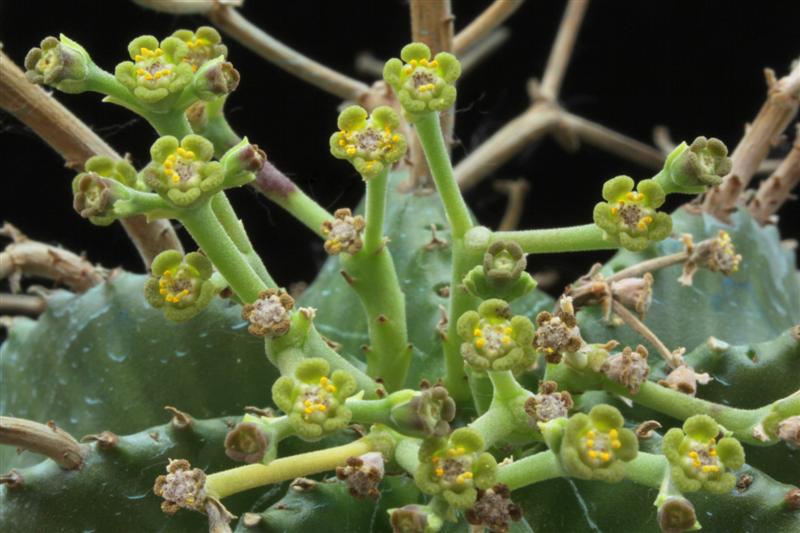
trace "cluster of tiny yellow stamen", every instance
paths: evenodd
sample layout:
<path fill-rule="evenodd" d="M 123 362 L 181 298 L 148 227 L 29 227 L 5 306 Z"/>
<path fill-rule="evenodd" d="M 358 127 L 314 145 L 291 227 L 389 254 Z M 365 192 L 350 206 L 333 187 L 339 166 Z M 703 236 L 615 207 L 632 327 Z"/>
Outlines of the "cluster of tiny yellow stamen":
<path fill-rule="evenodd" d="M 434 455 L 431 457 L 431 461 L 436 467 L 434 470 L 434 474 L 439 478 L 443 478 L 449 469 L 448 467 L 457 466 L 453 464 L 457 458 L 463 456 L 466 452 L 465 448 L 459 446 L 459 447 L 448 448 L 445 452 L 446 459 L 443 460 L 439 455 Z M 454 479 L 457 484 L 461 485 L 467 480 L 473 479 L 473 473 L 469 471 L 457 473 Z M 463 470 L 463 462 L 459 461 L 457 467 Z"/>
<path fill-rule="evenodd" d="M 646 199 L 645 194 L 633 191 L 632 191 L 625 194 L 624 199 L 619 199 L 616 206 L 611 207 L 611 215 L 616 216 L 622 214 L 626 206 L 626 200 L 630 202 L 641 202 Z M 646 216 L 639 218 L 636 224 L 637 228 L 642 231 L 646 230 L 649 225 L 653 223 L 654 219 L 651 215 L 646 215 Z"/>
<path fill-rule="evenodd" d="M 336 386 L 331 383 L 328 377 L 322 376 L 319 381 L 319 385 L 318 394 L 311 395 L 303 401 L 304 411 L 303 419 L 308 420 L 314 412 L 325 412 L 328 410 L 328 406 L 326 402 L 327 393 L 335 393 L 337 389 Z"/>
<path fill-rule="evenodd" d="M 151 72 L 143 68 L 138 68 L 136 72 L 138 76 L 144 77 L 144 79 L 148 81 L 157 80 L 168 75 L 172 74 L 172 70 L 168 68 L 163 68 L 159 69 L 154 72 Z M 140 54 L 136 54 L 134 58 L 137 63 L 148 59 L 155 60 L 164 54 L 163 48 L 156 48 L 155 50 L 151 50 L 143 46 L 140 50 Z"/>
<path fill-rule="evenodd" d="M 716 241 L 723 254 L 731 257 L 733 264 L 731 270 L 736 273 L 739 269 L 739 264 L 740 260 L 736 258 L 736 251 L 734 247 L 730 236 L 728 232 L 721 230 Z"/>
<path fill-rule="evenodd" d="M 613 450 L 621 448 L 621 443 L 619 439 L 619 433 L 617 429 L 611 429 L 607 434 L 601 433 L 599 434 L 593 430 L 589 430 L 585 436 L 585 443 L 588 458 L 594 461 L 598 461 L 602 463 L 607 463 L 613 459 Z"/>
<path fill-rule="evenodd" d="M 186 45 L 190 50 L 194 50 L 196 48 L 210 45 L 211 43 L 207 39 L 201 38 L 197 38 L 190 41 L 186 41 Z M 198 68 L 198 65 L 193 63 L 191 66 L 193 71 L 196 72 Z M 191 62 L 190 58 L 187 56 L 183 61 Z"/>
<path fill-rule="evenodd" d="M 431 69 L 438 67 L 438 62 L 435 60 L 429 61 L 426 59 L 422 59 L 418 61 L 413 59 L 402 68 L 405 75 L 410 75 L 419 67 Z M 427 83 L 419 86 L 416 89 L 420 92 L 427 92 L 435 89 L 435 84 L 431 83 Z"/>
<path fill-rule="evenodd" d="M 375 148 L 384 152 L 390 152 L 393 148 L 392 143 L 400 142 L 400 136 L 387 126 L 383 130 L 380 134 L 376 128 L 368 128 L 362 131 L 350 131 L 343 129 L 339 131 L 340 137 L 337 144 L 345 149 L 348 156 L 354 156 L 358 153 L 360 137 L 365 135 L 380 135 L 380 139 L 375 139 Z M 374 166 L 374 161 L 367 161 L 366 166 L 368 171 Z M 374 150 L 363 150 L 367 152 L 371 152 Z"/>
<path fill-rule="evenodd" d="M 183 297 L 187 296 L 191 293 L 186 287 L 176 292 L 174 291 L 177 280 L 175 280 L 171 271 L 165 271 L 159 281 L 159 292 L 164 298 L 167 303 L 179 303 Z"/>
<path fill-rule="evenodd" d="M 181 147 L 178 147 L 175 153 L 169 155 L 165 160 L 163 164 L 164 171 L 174 184 L 181 182 L 181 176 L 175 169 L 178 162 L 178 156 L 185 161 L 192 161 L 195 157 L 194 152 L 185 149 Z"/>
<path fill-rule="evenodd" d="M 513 329 L 506 324 L 500 324 L 496 325 L 488 325 L 483 328 L 477 327 L 473 330 L 474 346 L 480 350 L 487 346 L 487 337 L 489 345 L 487 349 L 496 350 L 501 346 L 505 347 L 511 344 L 512 340 L 511 336 Z"/>
<path fill-rule="evenodd" d="M 712 437 L 709 441 L 707 449 L 700 449 L 701 454 L 695 449 L 690 450 L 687 454 L 694 469 L 707 474 L 720 472 L 721 467 L 717 458 L 716 439 Z"/>

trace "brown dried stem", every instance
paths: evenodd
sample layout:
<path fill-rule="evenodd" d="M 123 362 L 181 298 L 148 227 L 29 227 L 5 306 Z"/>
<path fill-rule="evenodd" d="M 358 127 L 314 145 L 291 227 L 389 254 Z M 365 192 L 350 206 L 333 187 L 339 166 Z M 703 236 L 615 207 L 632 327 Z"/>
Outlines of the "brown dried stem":
<path fill-rule="evenodd" d="M 495 190 L 504 193 L 508 196 L 508 201 L 506 210 L 498 227 L 498 231 L 511 231 L 517 229 L 524 210 L 525 199 L 530 187 L 529 183 L 523 178 L 515 180 L 496 180 L 493 184 Z"/>
<path fill-rule="evenodd" d="M 369 85 L 349 77 L 307 57 L 274 38 L 250 22 L 233 7 L 221 4 L 206 13 L 210 20 L 221 30 L 240 43 L 268 61 L 306 82 L 343 99 L 356 101 L 369 91 Z"/>
<path fill-rule="evenodd" d="M 226 5 L 234 7 L 241 7 L 245 0 L 132 0 L 143 7 L 155 10 L 160 12 L 178 15 L 204 15 L 219 5 Z"/>
<path fill-rule="evenodd" d="M 477 17 L 466 27 L 459 32 L 453 40 L 453 53 L 460 56 L 474 46 L 478 46 L 483 41 L 490 36 L 493 30 L 498 27 L 520 7 L 524 0 L 495 0 L 488 8 Z"/>
<path fill-rule="evenodd" d="M 46 310 L 47 304 L 45 298 L 37 295 L 5 294 L 0 294 L 0 315 L 20 315 L 37 316 Z"/>
<path fill-rule="evenodd" d="M 570 0 L 564 14 L 554 43 L 552 47 L 541 85 L 539 89 L 541 96 L 546 99 L 553 101 L 557 100 L 562 82 L 573 51 L 578 32 L 589 4 L 589 0 Z"/>
<path fill-rule="evenodd" d="M 0 416 L 0 444 L 10 445 L 44 455 L 50 458 L 64 469 L 72 470 L 80 468 L 83 463 L 80 444 L 68 433 L 58 428 L 52 421 L 46 425 L 19 418 Z"/>
<path fill-rule="evenodd" d="M 14 116 L 30 128 L 65 159 L 67 167 L 81 170 L 86 160 L 96 154 L 118 159 L 122 158 L 117 153 L 77 117 L 41 88 L 30 83 L 22 72 L 10 58 L 0 51 L 0 108 Z M 166 249 L 183 249 L 169 221 L 159 220 L 148 223 L 142 215 L 120 221 L 147 266 L 157 254 Z"/>
<path fill-rule="evenodd" d="M 662 358 L 672 367 L 676 367 L 680 365 L 682 360 L 679 354 L 671 352 L 657 336 L 642 322 L 630 311 L 626 307 L 616 300 L 612 300 L 612 311 L 630 327 L 656 348 Z"/>
<path fill-rule="evenodd" d="M 31 240 L 11 224 L 5 223 L 0 229 L 0 236 L 11 238 L 12 242 L 0 253 L 0 279 L 9 278 L 13 292 L 20 291 L 19 278 L 23 275 L 42 277 L 62 283 L 75 293 L 83 292 L 104 280 L 104 270 L 96 267 L 84 258 L 62 248 Z"/>
<path fill-rule="evenodd" d="M 770 177 L 762 181 L 756 194 L 748 206 L 751 213 L 760 223 L 765 224 L 772 221 L 773 216 L 788 199 L 792 198 L 792 191 L 800 182 L 800 126 L 798 124 L 793 148 Z"/>
<path fill-rule="evenodd" d="M 735 210 L 741 194 L 745 189 L 762 162 L 767 156 L 771 147 L 775 145 L 784 131 L 797 113 L 800 105 L 800 61 L 798 61 L 792 71 L 778 81 L 772 69 L 764 69 L 768 90 L 767 98 L 753 122 L 748 126 L 744 135 L 732 154 L 732 169 L 720 185 L 716 186 L 706 194 L 702 209 L 723 221 L 728 221 L 730 213 Z"/>

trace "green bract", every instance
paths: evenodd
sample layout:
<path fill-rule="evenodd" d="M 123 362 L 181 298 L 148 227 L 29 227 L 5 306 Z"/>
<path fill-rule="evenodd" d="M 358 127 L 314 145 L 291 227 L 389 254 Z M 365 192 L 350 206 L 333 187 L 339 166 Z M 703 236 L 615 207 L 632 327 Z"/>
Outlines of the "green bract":
<path fill-rule="evenodd" d="M 385 168 L 400 160 L 406 152 L 407 144 L 404 136 L 397 131 L 400 124 L 398 115 L 388 106 L 376 107 L 370 116 L 365 109 L 359 106 L 350 106 L 343 110 L 338 117 L 338 127 L 341 129 L 330 137 L 330 149 L 335 158 L 349 160 L 362 177 L 367 180 L 381 174 Z"/>
<path fill-rule="evenodd" d="M 525 256 L 520 246 L 515 242 L 497 241 L 491 244 L 484 255 L 483 264 L 474 268 L 468 272 L 463 281 L 465 288 L 474 295 L 482 299 L 501 298 L 507 301 L 512 301 L 526 294 L 536 288 L 536 282 L 525 270 L 527 263 Z"/>
<path fill-rule="evenodd" d="M 202 100 L 210 100 L 228 95 L 237 88 L 240 80 L 240 75 L 230 62 L 226 62 L 221 56 L 213 60 L 206 62 L 197 72 L 192 81 L 192 88 L 196 97 Z"/>
<path fill-rule="evenodd" d="M 91 68 L 93 64 L 88 52 L 80 45 L 61 34 L 60 40 L 50 36 L 42 40 L 39 48 L 34 48 L 29 51 L 25 58 L 26 77 L 33 83 L 50 85 L 65 93 L 79 93 L 87 91 Z"/>
<path fill-rule="evenodd" d="M 193 71 L 197 71 L 200 67 L 208 61 L 220 57 L 226 58 L 227 54 L 227 47 L 221 43 L 221 38 L 219 32 L 214 28 L 207 26 L 201 26 L 195 32 L 185 29 L 177 30 L 171 36 L 184 42 L 187 48 L 187 52 L 181 57 L 182 61 L 191 65 Z"/>
<path fill-rule="evenodd" d="M 464 341 L 461 345 L 461 354 L 469 366 L 480 373 L 489 370 L 509 370 L 518 373 L 528 369 L 535 361 L 536 354 L 532 344 L 534 336 L 534 327 L 529 319 L 521 315 L 513 316 L 507 302 L 499 299 L 491 299 L 483 302 L 476 311 L 468 311 L 459 318 L 457 326 L 459 335 Z"/>
<path fill-rule="evenodd" d="M 461 65 L 454 55 L 441 51 L 431 61 L 431 52 L 428 46 L 422 43 L 410 43 L 401 50 L 401 60 L 393 57 L 385 64 L 383 74 L 385 80 L 396 92 L 401 105 L 406 113 L 412 115 L 432 111 L 444 111 L 453 105 L 456 99 L 457 92 L 454 84 L 461 74 Z"/>
<path fill-rule="evenodd" d="M 137 183 L 137 174 L 134 168 L 125 160 L 115 160 L 102 156 L 95 156 L 85 161 L 85 171 L 77 175 L 72 181 L 73 205 L 75 209 L 82 217 L 87 218 L 94 224 L 103 226 L 110 224 L 118 218 L 114 210 L 114 203 L 118 200 L 129 196 L 124 187 L 143 187 L 142 183 Z"/>
<path fill-rule="evenodd" d="M 606 234 L 607 238 L 618 241 L 622 247 L 634 251 L 644 250 L 651 242 L 663 240 L 670 235 L 672 228 L 671 217 L 666 213 L 655 211 L 665 202 L 665 192 L 655 180 L 641 180 L 634 191 L 634 180 L 627 176 L 618 176 L 604 183 L 602 195 L 606 202 L 598 203 L 594 209 L 594 221 Z"/>
<path fill-rule="evenodd" d="M 272 388 L 272 397 L 276 405 L 286 413 L 293 428 L 298 435 L 307 440 L 316 440 L 325 435 L 345 428 L 351 419 L 351 411 L 344 405 L 344 401 L 356 391 L 356 380 L 348 373 L 342 370 L 337 370 L 330 374 L 330 365 L 322 358 L 313 358 L 302 361 L 297 367 L 293 377 L 283 376 L 276 381 Z"/>
<path fill-rule="evenodd" d="M 594 479 L 609 482 L 618 482 L 624 478 L 624 468 L 622 462 L 632 461 L 638 453 L 638 440 L 632 431 L 623 427 L 624 419 L 617 409 L 609 405 L 596 405 L 588 414 L 578 413 L 568 419 L 559 453 L 562 466 L 570 476 L 585 479 Z"/>
<path fill-rule="evenodd" d="M 222 163 L 210 161 L 214 152 L 212 143 L 199 135 L 190 134 L 184 137 L 180 143 L 175 137 L 167 136 L 159 138 L 152 146 L 150 150 L 152 161 L 143 171 L 145 183 L 171 203 L 179 207 L 188 207 L 218 191 L 223 187 L 224 178 Z"/>
<path fill-rule="evenodd" d="M 736 483 L 736 477 L 728 470 L 736 470 L 744 464 L 744 451 L 739 441 L 731 437 L 717 438 L 721 427 L 711 418 L 705 415 L 695 415 L 686 420 L 682 429 L 672 428 L 665 435 L 662 442 L 662 452 L 671 464 L 672 481 L 682 492 L 694 492 L 702 489 L 714 493 L 724 493 L 730 491 Z"/>
<path fill-rule="evenodd" d="M 202 254 L 195 252 L 184 255 L 175 250 L 169 250 L 161 253 L 155 258 L 151 266 L 151 275 L 144 284 L 145 299 L 154 307 L 162 309 L 166 318 L 177 323 L 191 319 L 207 307 L 217 292 L 216 286 L 210 279 L 213 273 L 211 262 Z"/>
<path fill-rule="evenodd" d="M 174 100 L 192 80 L 193 72 L 193 64 L 185 60 L 189 54 L 189 48 L 186 42 L 176 37 L 168 37 L 159 43 L 157 39 L 149 34 L 135 38 L 128 46 L 128 51 L 133 62 L 125 60 L 116 66 L 115 75 L 118 81 L 124 85 L 141 101 L 162 111 L 166 111 L 170 107 Z"/>
<path fill-rule="evenodd" d="M 663 170 L 654 178 L 662 187 L 667 194 L 677 192 L 694 194 L 703 192 L 708 187 L 720 184 L 723 177 L 731 171 L 732 160 L 727 156 L 728 150 L 723 142 L 715 138 L 708 139 L 700 135 L 689 146 L 684 142 L 674 149 L 667 158 Z"/>
<path fill-rule="evenodd" d="M 497 465 L 493 455 L 483 452 L 484 446 L 483 438 L 474 430 L 467 428 L 456 429 L 448 438 L 430 438 L 424 441 L 419 451 L 419 466 L 414 475 L 415 482 L 421 491 L 430 495 L 440 495 L 456 509 L 465 509 L 471 506 L 477 497 L 477 488 L 486 489 L 494 484 Z"/>

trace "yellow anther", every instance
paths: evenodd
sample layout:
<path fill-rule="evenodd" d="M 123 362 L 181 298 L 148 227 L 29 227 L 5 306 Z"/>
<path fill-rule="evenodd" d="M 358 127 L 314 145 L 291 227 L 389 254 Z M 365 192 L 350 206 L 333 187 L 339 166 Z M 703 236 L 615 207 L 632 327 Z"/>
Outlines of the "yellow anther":
<path fill-rule="evenodd" d="M 139 76 L 145 75 L 147 71 L 146 71 L 142 68 L 138 68 L 136 72 Z"/>
<path fill-rule="evenodd" d="M 345 140 L 344 139 L 340 139 L 338 142 L 338 145 L 341 146 L 345 146 L 347 144 Z"/>
<path fill-rule="evenodd" d="M 157 56 L 160 55 L 161 55 L 165 52 L 160 48 L 156 48 L 156 49 L 153 53 L 153 55 Z"/>
<path fill-rule="evenodd" d="M 144 77 L 146 81 L 151 81 L 154 79 L 153 75 L 149 73 L 145 73 Z"/>
<path fill-rule="evenodd" d="M 306 399 L 303 403 L 305 406 L 309 406 L 313 404 L 312 403 L 311 400 Z"/>
<path fill-rule="evenodd" d="M 646 223 L 644 224 L 650 224 L 654 221 L 653 217 L 648 215 L 649 216 L 645 216 L 642 220 Z"/>
<path fill-rule="evenodd" d="M 591 439 L 587 440 L 586 444 L 588 448 L 593 448 L 595 443 L 595 441 Z"/>
<path fill-rule="evenodd" d="M 140 54 L 143 56 L 147 57 L 151 57 L 154 55 L 152 51 L 147 48 L 143 47 L 141 48 L 140 49 Z"/>
<path fill-rule="evenodd" d="M 625 197 L 629 200 L 635 200 L 636 198 L 636 193 L 632 192 L 628 192 Z"/>
<path fill-rule="evenodd" d="M 393 134 L 392 138 L 391 138 L 393 142 L 398 142 L 400 140 L 400 136 L 396 134 L 394 136 Z"/>
<path fill-rule="evenodd" d="M 510 327 L 505 327 L 503 331 L 505 335 L 510 335 L 513 333 L 513 329 Z"/>
<path fill-rule="evenodd" d="M 462 474 L 466 479 L 472 479 L 473 477 L 473 473 L 471 472 L 466 472 Z"/>
<path fill-rule="evenodd" d="M 419 65 L 424 67 L 427 66 L 428 66 L 428 62 L 426 58 L 425 60 L 424 58 L 419 61 Z"/>
<path fill-rule="evenodd" d="M 438 67 L 438 63 L 436 60 L 432 60 L 434 61 L 429 62 L 428 66 L 431 68 L 435 68 Z"/>
<path fill-rule="evenodd" d="M 413 68 L 416 68 L 417 64 L 417 60 L 413 59 L 407 64 L 409 65 Z"/>
<path fill-rule="evenodd" d="M 693 459 L 698 459 L 698 453 L 695 451 L 690 451 L 688 455 Z"/>
<path fill-rule="evenodd" d="M 183 289 L 180 294 L 183 296 L 189 295 L 190 291 L 187 289 Z"/>
<path fill-rule="evenodd" d="M 593 430 L 589 430 L 586 434 L 587 437 L 591 439 L 595 438 L 596 435 L 594 431 Z"/>
<path fill-rule="evenodd" d="M 194 64 L 192 64 L 191 67 L 193 72 L 196 72 L 198 69 L 198 65 Z"/>
<path fill-rule="evenodd" d="M 608 433 L 609 437 L 612 439 L 617 439 L 619 435 L 618 430 L 616 429 L 611 429 Z"/>
<path fill-rule="evenodd" d="M 326 388 L 327 391 L 331 393 L 335 393 L 337 389 L 336 386 L 332 385 L 328 385 Z"/>
<path fill-rule="evenodd" d="M 511 339 L 508 335 L 502 337 L 501 341 L 503 345 L 507 345 L 511 343 Z"/>
<path fill-rule="evenodd" d="M 439 467 L 435 469 L 435 473 L 437 477 L 442 477 L 444 474 L 444 469 L 440 467 Z"/>
<path fill-rule="evenodd" d="M 374 162 L 370 161 L 371 162 L 367 162 L 366 166 L 367 170 L 369 170 L 374 166 Z"/>
<path fill-rule="evenodd" d="M 702 471 L 706 473 L 713 472 L 717 472 L 719 471 L 719 467 L 715 465 L 703 465 L 702 470 Z"/>
<path fill-rule="evenodd" d="M 172 276 L 172 272 L 170 271 L 165 271 L 163 275 L 163 276 L 168 278 Z"/>
<path fill-rule="evenodd" d="M 440 458 L 438 456 L 434 456 L 431 458 L 431 462 L 434 464 L 437 464 L 439 462 Z"/>
<path fill-rule="evenodd" d="M 617 449 L 621 448 L 621 442 L 618 440 L 613 440 L 611 444 L 611 445 L 613 449 Z"/>
<path fill-rule="evenodd" d="M 545 351 L 550 354 L 554 353 L 555 352 L 554 348 L 548 346 L 548 347 L 545 348 Z"/>
<path fill-rule="evenodd" d="M 159 291 L 160 294 L 162 295 L 166 295 L 168 291 L 166 289 L 162 288 Z"/>
<path fill-rule="evenodd" d="M 602 461 L 607 462 L 610 460 L 611 456 L 609 452 L 602 452 L 600 455 Z"/>
<path fill-rule="evenodd" d="M 324 412 L 327 410 L 327 406 L 323 404 L 319 404 L 318 406 L 317 404 L 317 410 L 323 412 Z"/>
<path fill-rule="evenodd" d="M 145 59 L 144 56 L 140 55 L 141 54 L 137 54 L 134 56 L 134 60 L 137 62 L 143 61 Z"/>
<path fill-rule="evenodd" d="M 617 215 L 619 210 L 618 208 L 614 207 L 612 207 L 611 210 L 611 214 L 613 215 Z"/>
<path fill-rule="evenodd" d="M 474 343 L 476 347 L 480 349 L 484 347 L 486 342 L 484 338 L 477 338 Z"/>
<path fill-rule="evenodd" d="M 355 155 L 357 152 L 357 150 L 355 146 L 353 145 L 348 145 L 346 149 L 346 153 L 351 156 Z"/>
<path fill-rule="evenodd" d="M 403 69 L 404 73 L 407 75 L 412 73 L 414 69 L 411 65 L 406 65 Z"/>
<path fill-rule="evenodd" d="M 311 414 L 313 411 L 312 407 L 306 407 L 305 406 L 304 411 L 306 414 Z"/>
<path fill-rule="evenodd" d="M 693 462 L 693 466 L 696 468 L 700 468 L 701 466 L 701 462 L 698 460 L 694 460 Z"/>
<path fill-rule="evenodd" d="M 473 336 L 476 337 L 482 337 L 483 335 L 483 333 L 481 329 L 479 328 L 475 328 L 473 331 Z"/>
<path fill-rule="evenodd" d="M 598 455 L 598 454 L 599 453 L 594 450 L 589 450 L 587 454 L 591 459 L 596 459 Z"/>
<path fill-rule="evenodd" d="M 717 452 L 716 449 L 712 449 L 709 451 L 709 455 L 713 457 L 715 457 L 717 456 Z"/>

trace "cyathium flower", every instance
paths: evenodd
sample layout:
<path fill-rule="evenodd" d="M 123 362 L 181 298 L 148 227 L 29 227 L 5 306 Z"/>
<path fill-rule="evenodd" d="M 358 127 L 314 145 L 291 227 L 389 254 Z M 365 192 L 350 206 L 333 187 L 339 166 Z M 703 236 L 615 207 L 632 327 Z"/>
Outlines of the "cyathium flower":
<path fill-rule="evenodd" d="M 549 363 L 559 363 L 564 355 L 576 352 L 584 345 L 575 315 L 571 297 L 563 296 L 559 301 L 559 308 L 554 315 L 546 311 L 540 312 L 536 318 L 536 331 L 533 343 L 536 350 L 543 354 Z"/>
<path fill-rule="evenodd" d="M 151 106 L 155 106 L 161 111 L 166 111 L 187 85 L 191 82 L 193 75 L 193 64 L 184 60 L 189 54 L 187 43 L 176 37 L 168 37 L 159 43 L 155 36 L 145 35 L 133 39 L 128 46 L 128 51 L 132 61 L 124 61 L 117 65 L 115 72 L 116 79 L 130 90 L 136 98 Z"/>
<path fill-rule="evenodd" d="M 90 74 L 93 63 L 87 51 L 80 45 L 61 34 L 60 39 L 50 36 L 42 40 L 39 48 L 32 48 L 25 57 L 24 64 L 28 80 L 34 83 L 48 85 L 66 93 L 80 93 L 88 90 Z"/>
<path fill-rule="evenodd" d="M 322 231 L 326 238 L 324 245 L 325 251 L 331 255 L 337 255 L 342 252 L 354 254 L 361 250 L 363 245 L 362 234 L 365 227 L 365 219 L 360 215 L 353 216 L 350 208 L 340 208 L 335 211 L 333 220 L 323 222 Z"/>
<path fill-rule="evenodd" d="M 102 156 L 94 156 L 86 161 L 85 171 L 77 175 L 72 183 L 74 209 L 83 217 L 87 218 L 94 224 L 103 226 L 110 224 L 119 217 L 114 211 L 114 203 L 118 200 L 128 197 L 125 187 L 143 189 L 143 184 L 137 183 L 137 174 L 134 168 L 125 160 L 115 160 Z"/>
<path fill-rule="evenodd" d="M 450 433 L 450 422 L 454 419 L 456 412 L 456 404 L 444 386 L 424 384 L 419 391 L 414 391 L 405 399 L 398 402 L 391 408 L 390 415 L 392 421 L 403 433 L 422 438 L 430 436 L 443 437 Z M 406 394 L 405 390 L 389 395 L 390 400 L 395 394 Z"/>
<path fill-rule="evenodd" d="M 455 83 L 461 73 L 461 65 L 454 55 L 441 51 L 431 61 L 431 52 L 428 46 L 422 43 L 410 43 L 401 50 L 401 59 L 392 58 L 385 64 L 383 74 L 385 81 L 394 89 L 405 112 L 412 117 L 416 114 L 432 111 L 437 112 L 446 110 L 454 104 L 457 93 Z"/>
<path fill-rule="evenodd" d="M 178 30 L 173 33 L 172 37 L 177 38 L 185 43 L 188 51 L 182 57 L 182 61 L 191 65 L 193 71 L 195 72 L 204 64 L 208 61 L 220 57 L 227 57 L 227 47 L 221 43 L 221 37 L 217 30 L 208 26 L 201 26 L 195 32 L 185 29 Z"/>
<path fill-rule="evenodd" d="M 346 427 L 352 415 L 350 410 L 345 406 L 345 400 L 356 391 L 356 380 L 348 373 L 342 370 L 336 370 L 331 375 L 329 363 L 320 357 L 303 360 L 296 368 L 294 377 L 282 376 L 273 385 L 272 394 L 275 404 L 286 413 L 293 428 L 298 436 L 306 440 L 317 440 L 323 436 Z"/>
<path fill-rule="evenodd" d="M 742 258 L 736 251 L 728 232 L 720 230 L 716 238 L 707 239 L 695 245 L 690 234 L 683 234 L 683 241 L 689 256 L 684 264 L 682 274 L 678 281 L 683 285 L 692 285 L 694 275 L 700 266 L 714 272 L 721 272 L 724 276 L 729 276 L 738 271 Z"/>
<path fill-rule="evenodd" d="M 370 452 L 358 457 L 352 457 L 348 458 L 345 466 L 336 467 L 336 475 L 338 479 L 344 481 L 350 494 L 355 498 L 360 500 L 366 498 L 377 499 L 380 495 L 379 486 L 384 476 L 384 460 L 381 452 Z"/>
<path fill-rule="evenodd" d="M 471 269 L 463 279 L 464 286 L 472 294 L 482 299 L 501 298 L 507 301 L 511 301 L 524 295 L 536 287 L 536 282 L 525 270 L 527 263 L 524 253 L 518 244 L 510 241 L 496 241 L 490 245 L 484 255 L 483 264 Z"/>
<path fill-rule="evenodd" d="M 179 207 L 188 207 L 193 205 L 199 200 L 221 190 L 225 179 L 222 163 L 211 161 L 214 151 L 212 143 L 199 135 L 189 134 L 180 141 L 172 136 L 161 137 L 150 147 L 152 161 L 143 171 L 145 183 L 169 202 Z"/>
<path fill-rule="evenodd" d="M 166 318 L 176 322 L 186 321 L 194 317 L 207 307 L 217 292 L 217 287 L 211 280 L 213 269 L 210 261 L 202 254 L 195 252 L 184 255 L 175 250 L 168 250 L 161 253 L 152 261 L 150 278 L 145 282 L 144 291 L 146 299 L 151 306 L 162 309 Z"/>
<path fill-rule="evenodd" d="M 242 318 L 249 322 L 248 331 L 255 336 L 277 337 L 285 334 L 289 331 L 291 324 L 290 312 L 294 306 L 294 300 L 284 289 L 268 289 L 260 293 L 259 297 L 255 302 L 245 305 L 242 310 Z"/>
<path fill-rule="evenodd" d="M 366 181 L 379 175 L 388 167 L 400 160 L 406 152 L 407 146 L 405 138 L 398 130 L 399 119 L 396 113 L 388 106 L 376 107 L 370 116 L 365 109 L 359 106 L 350 106 L 343 110 L 338 117 L 338 127 L 341 129 L 330 137 L 330 150 L 334 157 L 349 161 Z"/>
<path fill-rule="evenodd" d="M 489 370 L 509 370 L 518 373 L 528 369 L 535 361 L 536 352 L 533 347 L 534 330 L 533 325 L 528 318 L 520 315 L 513 316 L 508 303 L 499 299 L 492 299 L 482 302 L 477 311 L 468 311 L 459 318 L 457 325 L 458 333 L 464 341 L 461 346 L 461 355 L 475 371 L 482 372 Z"/>
<path fill-rule="evenodd" d="M 618 241 L 621 246 L 629 250 L 638 251 L 645 249 L 650 243 L 662 240 L 669 236 L 672 230 L 672 220 L 668 214 L 655 210 L 665 202 L 665 192 L 655 180 L 641 180 L 634 192 L 634 180 L 627 176 L 618 176 L 604 183 L 602 195 L 606 202 L 597 203 L 594 210 L 594 221 L 605 233 L 607 238 Z"/>
<path fill-rule="evenodd" d="M 648 352 L 644 346 L 638 345 L 635 351 L 629 347 L 625 347 L 621 353 L 615 354 L 608 358 L 599 370 L 610 379 L 626 387 L 630 394 L 637 394 L 642 384 L 647 381 L 650 370 L 649 366 L 647 362 Z"/>
<path fill-rule="evenodd" d="M 484 526 L 491 533 L 507 533 L 512 521 L 519 521 L 522 517 L 522 509 L 511 501 L 511 492 L 505 484 L 498 484 L 486 490 L 479 490 L 477 499 L 473 506 L 465 511 L 465 517 L 468 523 L 474 526 Z"/>
<path fill-rule="evenodd" d="M 696 138 L 689 146 L 684 142 L 674 149 L 667 158 L 663 170 L 654 178 L 662 187 L 667 194 L 674 192 L 693 194 L 704 192 L 709 187 L 721 183 L 723 177 L 730 172 L 732 164 L 727 148 L 723 142 L 715 138 L 708 139 L 701 136 Z"/>
<path fill-rule="evenodd" d="M 565 471 L 571 476 L 584 479 L 594 479 L 610 482 L 618 482 L 624 478 L 624 467 L 622 463 L 633 460 L 638 452 L 638 440 L 632 431 L 623 427 L 624 419 L 617 409 L 608 405 L 597 405 L 587 414 L 577 413 L 568 420 L 559 454 Z"/>
<path fill-rule="evenodd" d="M 711 417 L 704 415 L 695 415 L 686 420 L 682 428 L 672 428 L 665 435 L 662 442 L 662 452 L 670 462 L 672 481 L 681 492 L 694 492 L 702 489 L 714 493 L 726 493 L 736 485 L 736 476 L 729 470 L 736 470 L 744 464 L 744 451 L 739 441 L 731 437 L 718 438 L 720 427 Z"/>
<path fill-rule="evenodd" d="M 432 509 L 428 506 L 414 504 L 410 504 L 400 508 L 389 509 L 390 521 L 393 533 L 435 533 L 439 531 L 443 524 L 442 518 Z"/>
<path fill-rule="evenodd" d="M 161 505 L 162 512 L 170 515 L 174 514 L 181 508 L 205 513 L 205 509 L 207 497 L 205 490 L 206 475 L 200 468 L 192 468 L 190 463 L 185 460 L 170 460 L 167 469 L 167 474 L 158 476 L 153 487 L 154 494 L 164 499 Z"/>
<path fill-rule="evenodd" d="M 487 489 L 493 485 L 497 468 L 496 461 L 492 455 L 483 451 L 484 447 L 483 438 L 474 430 L 467 428 L 461 428 L 454 431 L 449 438 L 430 438 L 424 441 L 419 452 L 420 465 L 414 475 L 415 482 L 422 492 L 431 495 L 440 495 L 456 509 L 467 509 L 476 501 L 478 489 Z"/>

